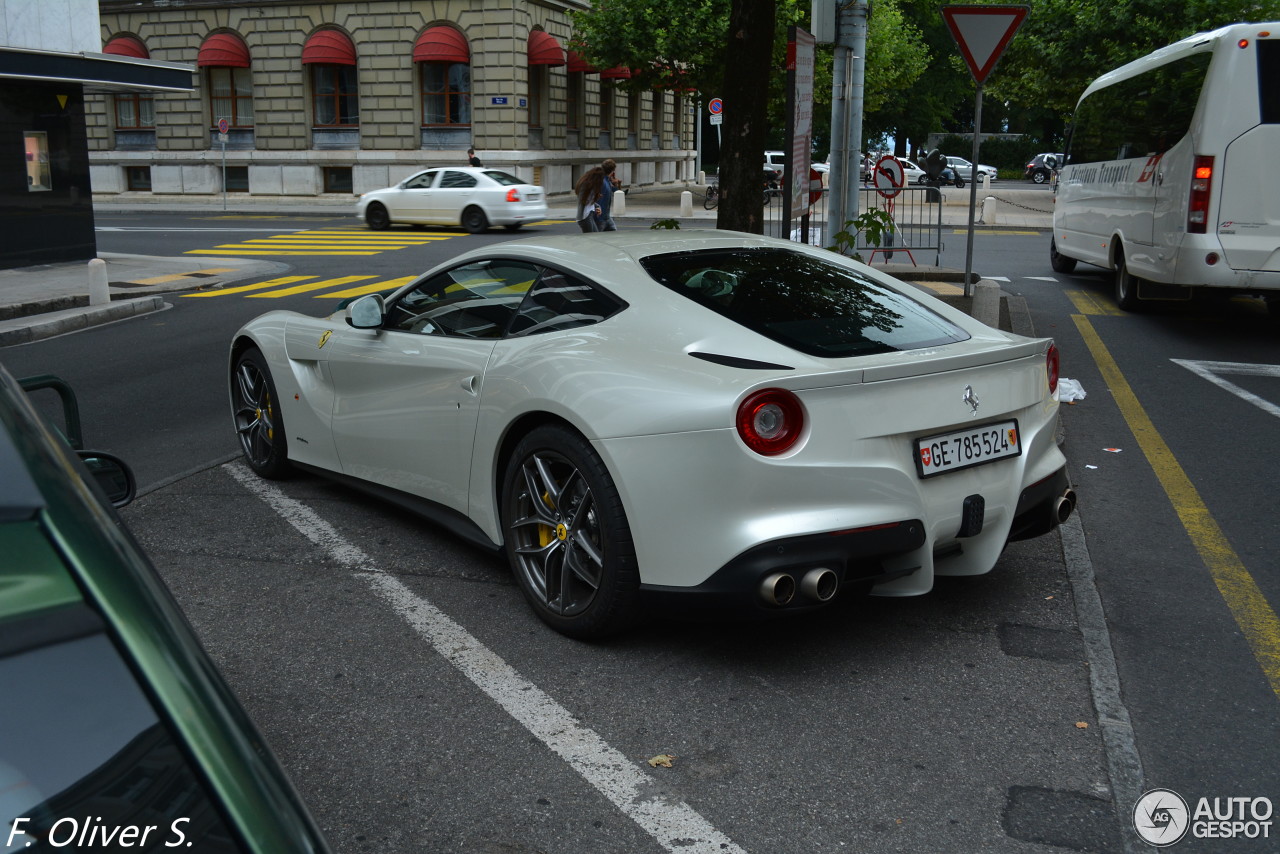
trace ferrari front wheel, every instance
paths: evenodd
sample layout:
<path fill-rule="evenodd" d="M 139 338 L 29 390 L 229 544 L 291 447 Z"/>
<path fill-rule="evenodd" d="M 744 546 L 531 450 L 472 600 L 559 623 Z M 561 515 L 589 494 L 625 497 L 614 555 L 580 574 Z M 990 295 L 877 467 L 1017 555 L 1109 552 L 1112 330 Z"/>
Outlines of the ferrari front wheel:
<path fill-rule="evenodd" d="M 517 445 L 505 469 L 501 493 L 504 548 L 520 588 L 537 615 L 556 631 L 571 637 L 587 639 L 606 636 L 629 626 L 637 609 L 639 578 L 632 538 L 617 489 L 599 456 L 581 436 L 563 425 L 545 425 L 530 432 Z"/>
<path fill-rule="evenodd" d="M 258 349 L 249 349 L 239 356 L 233 368 L 231 379 L 231 391 L 234 424 L 246 462 L 255 473 L 264 478 L 278 479 L 287 475 L 291 468 L 288 461 L 286 438 L 276 390 L 264 357 Z"/>

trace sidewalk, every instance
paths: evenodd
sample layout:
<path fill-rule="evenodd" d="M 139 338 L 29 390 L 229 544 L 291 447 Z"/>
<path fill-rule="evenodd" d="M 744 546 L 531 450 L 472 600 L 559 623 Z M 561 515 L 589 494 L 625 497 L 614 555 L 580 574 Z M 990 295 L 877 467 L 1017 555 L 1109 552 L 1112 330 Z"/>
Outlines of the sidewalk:
<path fill-rule="evenodd" d="M 110 302 L 90 305 L 88 262 L 80 261 L 0 270 L 0 347 L 21 344 L 163 309 L 163 294 L 199 288 L 218 287 L 247 279 L 277 275 L 290 268 L 280 262 L 228 257 L 164 257 L 99 252 L 99 258 L 105 262 Z M 194 203 L 188 199 L 145 196 L 95 201 L 95 214 L 135 212 L 297 214 L 355 212 L 351 197 L 318 198 L 301 201 L 255 197 L 220 197 Z M 688 187 L 692 209 L 682 208 L 682 187 L 635 191 L 626 197 L 624 209 L 614 212 L 621 225 L 633 227 L 671 218 L 686 228 L 715 228 L 716 211 L 702 208 L 702 187 Z M 1001 200 L 997 223 L 994 228 L 1050 228 L 1052 196 L 1045 190 L 1001 194 L 996 188 L 991 194 Z M 962 297 L 962 271 L 897 264 L 874 264 L 898 278 L 927 282 L 935 294 L 969 309 L 967 299 Z M 968 221 L 968 190 L 944 192 L 943 227 L 964 227 Z M 548 220 L 573 220 L 575 209 L 572 197 L 562 196 L 549 199 Z M 1022 331 L 1004 324 L 1009 312 L 1001 310 L 1001 326 Z M 1024 207 L 1014 207 L 1004 201 L 1012 198 Z"/>

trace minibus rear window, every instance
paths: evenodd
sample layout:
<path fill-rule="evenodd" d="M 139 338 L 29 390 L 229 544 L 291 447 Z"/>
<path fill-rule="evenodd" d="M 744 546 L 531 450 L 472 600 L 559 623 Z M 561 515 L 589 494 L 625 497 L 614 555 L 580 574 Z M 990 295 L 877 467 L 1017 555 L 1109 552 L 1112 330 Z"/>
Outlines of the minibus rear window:
<path fill-rule="evenodd" d="M 1280 124 L 1280 40 L 1266 40 L 1260 39 L 1256 42 L 1257 48 L 1261 122 L 1265 124 Z"/>

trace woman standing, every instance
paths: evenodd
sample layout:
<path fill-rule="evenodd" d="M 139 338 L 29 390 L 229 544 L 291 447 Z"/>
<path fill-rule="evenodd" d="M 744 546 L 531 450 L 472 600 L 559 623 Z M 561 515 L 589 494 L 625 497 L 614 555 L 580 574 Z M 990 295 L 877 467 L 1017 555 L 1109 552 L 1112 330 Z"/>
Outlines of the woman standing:
<path fill-rule="evenodd" d="M 575 187 L 578 203 L 576 218 L 582 232 L 594 232 L 602 230 L 599 219 L 600 209 L 600 201 L 602 197 L 605 177 L 601 166 L 596 166 L 581 177 Z"/>

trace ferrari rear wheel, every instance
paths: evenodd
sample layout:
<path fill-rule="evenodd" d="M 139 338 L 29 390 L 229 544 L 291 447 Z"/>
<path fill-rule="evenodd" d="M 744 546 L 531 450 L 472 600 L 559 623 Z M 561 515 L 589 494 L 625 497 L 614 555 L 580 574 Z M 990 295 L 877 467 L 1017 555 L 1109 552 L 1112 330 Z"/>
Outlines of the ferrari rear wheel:
<path fill-rule="evenodd" d="M 561 425 L 545 425 L 530 432 L 516 447 L 504 473 L 501 495 L 505 550 L 521 590 L 540 619 L 566 636 L 586 639 L 606 636 L 629 626 L 637 609 L 639 578 L 632 538 L 616 487 L 598 455 L 580 435 Z"/>
<path fill-rule="evenodd" d="M 231 379 L 234 423 L 247 464 L 259 476 L 270 479 L 278 479 L 286 476 L 291 469 L 287 456 L 287 442 L 275 387 L 264 357 L 258 349 L 249 349 L 242 354 L 235 363 Z"/>
<path fill-rule="evenodd" d="M 369 205 L 366 211 L 366 223 L 371 230 L 384 230 L 388 228 L 390 224 L 390 219 L 387 209 L 380 203 L 374 202 Z"/>

